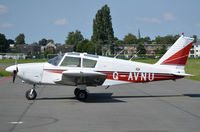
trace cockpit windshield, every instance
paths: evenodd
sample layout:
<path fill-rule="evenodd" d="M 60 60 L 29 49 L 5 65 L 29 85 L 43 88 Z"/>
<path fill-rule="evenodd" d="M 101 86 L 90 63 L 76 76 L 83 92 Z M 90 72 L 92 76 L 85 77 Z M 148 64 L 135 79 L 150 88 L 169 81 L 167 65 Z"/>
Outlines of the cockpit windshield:
<path fill-rule="evenodd" d="M 63 58 L 64 54 L 61 54 L 49 60 L 48 63 L 49 63 L 53 65 L 57 66 L 61 60 Z"/>

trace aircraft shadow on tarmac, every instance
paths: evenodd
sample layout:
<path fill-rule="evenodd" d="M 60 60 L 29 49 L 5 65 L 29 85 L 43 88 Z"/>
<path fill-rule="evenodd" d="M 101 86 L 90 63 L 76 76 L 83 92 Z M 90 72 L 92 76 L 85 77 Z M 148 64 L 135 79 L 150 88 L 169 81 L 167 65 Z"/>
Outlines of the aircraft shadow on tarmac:
<path fill-rule="evenodd" d="M 112 103 L 127 102 L 125 101 L 116 99 L 112 97 L 112 93 L 91 93 L 88 95 L 88 99 L 85 101 L 83 102 L 88 103 Z M 76 97 L 45 97 L 41 98 L 37 98 L 36 100 L 66 100 L 64 99 L 73 100 L 77 100 Z"/>
<path fill-rule="evenodd" d="M 88 99 L 85 101 L 83 102 L 88 103 L 122 103 L 127 101 L 121 100 L 119 99 L 134 98 L 160 98 L 177 97 L 183 97 L 185 96 L 195 98 L 199 98 L 200 96 L 200 94 L 188 94 L 172 95 L 152 95 L 136 96 L 112 96 L 113 93 L 91 93 L 88 95 Z M 64 99 L 76 100 L 76 98 L 74 97 L 45 97 L 41 98 L 37 98 L 36 100 L 66 100 Z"/>
<path fill-rule="evenodd" d="M 200 98 L 200 94 L 184 94 L 182 95 L 194 98 Z"/>

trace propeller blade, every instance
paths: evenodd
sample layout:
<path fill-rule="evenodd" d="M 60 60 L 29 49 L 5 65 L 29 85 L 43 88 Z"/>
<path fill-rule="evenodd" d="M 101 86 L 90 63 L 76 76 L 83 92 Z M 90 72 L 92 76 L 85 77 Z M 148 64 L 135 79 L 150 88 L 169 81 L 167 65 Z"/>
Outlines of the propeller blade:
<path fill-rule="evenodd" d="M 13 84 L 15 81 L 15 79 L 17 75 L 18 69 L 17 62 L 17 58 L 15 61 L 16 70 L 13 71 Z"/>
<path fill-rule="evenodd" d="M 17 71 L 15 69 L 13 72 L 13 82 L 14 84 L 15 80 L 17 74 Z"/>

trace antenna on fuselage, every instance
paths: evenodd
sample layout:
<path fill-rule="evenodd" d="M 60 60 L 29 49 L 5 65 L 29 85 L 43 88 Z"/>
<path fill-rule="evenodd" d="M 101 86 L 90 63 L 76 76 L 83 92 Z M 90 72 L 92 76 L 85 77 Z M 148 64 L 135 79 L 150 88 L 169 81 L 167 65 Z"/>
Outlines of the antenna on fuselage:
<path fill-rule="evenodd" d="M 128 60 L 131 61 L 133 59 L 134 55 Z M 140 50 L 136 52 L 136 54 L 140 52 Z"/>
<path fill-rule="evenodd" d="M 114 58 L 115 58 L 121 54 L 125 49 L 124 49 L 118 53 Z"/>

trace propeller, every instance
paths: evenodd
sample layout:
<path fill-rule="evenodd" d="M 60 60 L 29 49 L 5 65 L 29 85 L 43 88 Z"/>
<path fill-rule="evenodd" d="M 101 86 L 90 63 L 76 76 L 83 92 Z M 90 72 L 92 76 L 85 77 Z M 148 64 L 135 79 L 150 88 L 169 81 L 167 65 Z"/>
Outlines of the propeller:
<path fill-rule="evenodd" d="M 13 70 L 13 84 L 15 81 L 15 79 L 17 75 L 18 69 L 17 64 L 17 60 L 15 60 L 15 62 L 16 70 Z"/>

